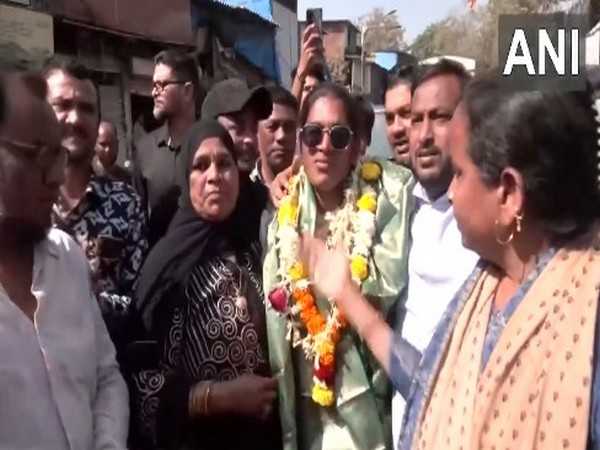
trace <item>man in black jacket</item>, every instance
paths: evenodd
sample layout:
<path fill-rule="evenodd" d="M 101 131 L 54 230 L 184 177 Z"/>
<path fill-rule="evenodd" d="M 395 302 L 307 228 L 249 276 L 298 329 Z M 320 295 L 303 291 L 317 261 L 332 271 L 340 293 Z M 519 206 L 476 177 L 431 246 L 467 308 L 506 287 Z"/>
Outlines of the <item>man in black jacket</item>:
<path fill-rule="evenodd" d="M 161 127 L 145 136 L 136 143 L 134 179 L 134 185 L 141 197 L 148 217 L 149 243 L 152 247 L 165 233 L 177 208 L 181 185 L 187 181 L 177 179 L 177 174 L 184 173 L 177 167 L 188 162 L 180 160 L 180 147 L 185 134 L 196 119 L 198 99 L 200 95 L 200 87 L 197 67 L 193 58 L 184 53 L 173 50 L 166 50 L 156 55 L 152 89 L 154 104 L 153 114 L 156 119 L 165 122 Z"/>

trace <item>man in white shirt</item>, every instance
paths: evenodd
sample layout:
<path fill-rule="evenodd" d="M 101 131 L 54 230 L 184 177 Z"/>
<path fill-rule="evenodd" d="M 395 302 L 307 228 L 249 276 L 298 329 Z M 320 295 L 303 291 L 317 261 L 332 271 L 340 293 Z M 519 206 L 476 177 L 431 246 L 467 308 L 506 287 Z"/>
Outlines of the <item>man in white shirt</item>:
<path fill-rule="evenodd" d="M 449 156 L 448 139 L 449 123 L 462 95 L 463 88 L 469 77 L 461 65 L 445 60 L 424 70 L 414 83 L 411 110 L 411 124 L 409 132 L 409 148 L 410 164 L 417 181 L 413 191 L 417 203 L 411 225 L 411 247 L 409 255 L 409 281 L 407 299 L 404 305 L 402 328 L 402 337 L 420 352 L 426 348 L 441 317 L 447 306 L 474 268 L 478 258 L 476 254 L 464 248 L 447 193 L 453 174 Z M 397 442 L 406 400 L 397 392 L 392 403 L 394 442 Z"/>
<path fill-rule="evenodd" d="M 45 102 L 46 82 L 39 76 L 14 73 L 2 76 L 6 85 L 7 114 L 0 126 L 0 448 L 13 450 L 28 449 L 62 450 L 73 449 L 126 449 L 129 410 L 127 389 L 115 359 L 115 351 L 101 316 L 97 302 L 92 298 L 88 264 L 79 246 L 63 232 L 50 228 L 52 207 L 63 179 L 67 153 L 61 145 L 61 129 L 50 105 Z"/>

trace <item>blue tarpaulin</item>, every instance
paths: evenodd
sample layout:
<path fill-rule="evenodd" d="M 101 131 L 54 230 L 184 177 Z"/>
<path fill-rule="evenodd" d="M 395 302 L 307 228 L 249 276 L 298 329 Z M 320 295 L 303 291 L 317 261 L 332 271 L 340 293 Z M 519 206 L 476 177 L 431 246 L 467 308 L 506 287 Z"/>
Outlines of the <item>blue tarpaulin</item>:
<path fill-rule="evenodd" d="M 276 51 L 276 25 L 272 23 L 271 0 L 194 0 L 192 4 L 192 19 L 194 27 L 206 26 L 210 22 L 220 39 L 252 64 L 262 70 L 266 76 L 277 82 L 281 80 Z M 208 13 L 208 8 L 214 7 L 213 12 L 223 12 L 217 16 Z"/>
<path fill-rule="evenodd" d="M 386 70 L 390 70 L 397 64 L 398 60 L 398 56 L 397 52 L 375 52 L 374 54 L 375 58 L 374 59 L 375 63 Z"/>
<path fill-rule="evenodd" d="M 240 7 L 245 8 L 255 13 L 265 19 L 269 21 L 273 21 L 272 11 L 271 0 L 216 0 L 229 6 L 236 7 Z"/>

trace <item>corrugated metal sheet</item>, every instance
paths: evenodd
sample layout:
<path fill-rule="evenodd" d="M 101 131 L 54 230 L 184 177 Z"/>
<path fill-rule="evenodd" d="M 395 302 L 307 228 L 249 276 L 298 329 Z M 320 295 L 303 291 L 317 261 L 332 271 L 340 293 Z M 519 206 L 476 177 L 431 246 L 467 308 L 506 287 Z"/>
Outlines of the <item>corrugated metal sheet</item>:
<path fill-rule="evenodd" d="M 276 25 L 273 20 L 271 4 L 271 0 L 208 0 L 208 1 L 226 8 L 243 11 L 260 20 L 268 23 L 276 27 Z"/>
<path fill-rule="evenodd" d="M 271 0 L 219 0 L 222 2 L 230 6 L 248 9 L 256 14 L 269 21 L 273 20 L 272 13 Z"/>
<path fill-rule="evenodd" d="M 67 18 L 77 23 L 86 24 L 95 28 L 118 32 L 127 35 L 146 38 L 157 41 L 180 44 L 189 44 L 193 43 L 190 8 L 190 0 L 115 0 L 111 1 L 101 0 L 61 0 L 48 2 L 50 12 L 55 16 Z"/>
<path fill-rule="evenodd" d="M 244 57 L 248 62 L 261 69 L 268 78 L 279 81 L 280 77 L 275 45 L 276 25 L 246 8 L 228 5 L 221 0 L 194 0 L 192 4 L 192 22 L 195 27 L 209 27 L 213 30 L 225 47 L 233 48 L 236 53 Z"/>

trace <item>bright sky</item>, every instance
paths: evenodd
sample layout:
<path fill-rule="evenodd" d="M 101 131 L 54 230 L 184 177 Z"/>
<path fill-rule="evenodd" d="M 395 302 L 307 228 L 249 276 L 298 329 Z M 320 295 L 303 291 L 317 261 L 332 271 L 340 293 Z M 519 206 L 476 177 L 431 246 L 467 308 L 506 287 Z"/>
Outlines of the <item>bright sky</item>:
<path fill-rule="evenodd" d="M 467 0 L 298 0 L 298 20 L 305 20 L 306 8 L 317 7 L 323 8 L 323 20 L 345 19 L 354 21 L 375 7 L 380 7 L 387 11 L 396 9 L 400 23 L 407 29 L 407 39 L 409 43 L 430 24 L 444 18 L 453 11 L 463 11 L 467 9 Z"/>

